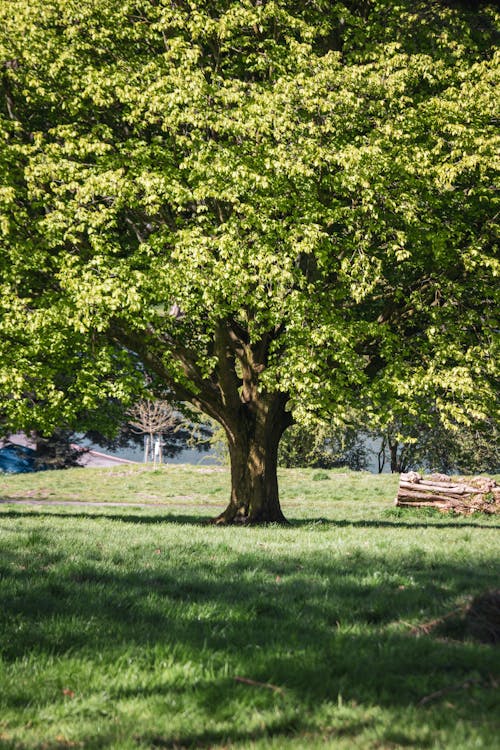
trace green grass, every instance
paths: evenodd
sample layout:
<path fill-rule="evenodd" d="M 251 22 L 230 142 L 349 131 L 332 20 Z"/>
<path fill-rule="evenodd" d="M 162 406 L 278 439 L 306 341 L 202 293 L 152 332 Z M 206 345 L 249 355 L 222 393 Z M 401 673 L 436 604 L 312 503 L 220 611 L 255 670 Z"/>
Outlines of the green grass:
<path fill-rule="evenodd" d="M 0 505 L 0 749 L 120 748 L 125 750 L 199 748 L 322 748 L 392 750 L 399 748 L 494 749 L 498 748 L 500 649 L 461 636 L 413 635 L 411 628 L 443 616 L 480 592 L 499 586 L 498 517 L 456 517 L 393 508 L 396 478 L 327 472 L 328 478 L 315 479 L 315 470 L 281 471 L 282 505 L 292 524 L 287 528 L 215 528 L 203 522 L 224 507 L 228 489 L 227 472 L 188 467 L 149 470 L 124 468 L 119 470 L 74 470 L 0 479 L 0 498 L 138 502 L 147 507 Z"/>

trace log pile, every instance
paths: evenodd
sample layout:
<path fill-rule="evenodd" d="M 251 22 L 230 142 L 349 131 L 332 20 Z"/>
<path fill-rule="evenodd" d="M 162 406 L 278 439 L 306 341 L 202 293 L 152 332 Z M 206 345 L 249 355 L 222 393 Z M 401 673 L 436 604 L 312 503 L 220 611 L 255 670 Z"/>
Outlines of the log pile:
<path fill-rule="evenodd" d="M 428 476 L 423 476 L 416 472 L 410 472 L 405 474 L 401 474 L 398 492 L 395 502 L 395 506 L 412 507 L 434 507 L 444 512 L 449 511 L 462 514 L 470 514 L 476 512 L 492 514 L 500 513 L 500 486 L 492 479 L 487 477 L 455 478 L 442 474 L 432 474 Z"/>

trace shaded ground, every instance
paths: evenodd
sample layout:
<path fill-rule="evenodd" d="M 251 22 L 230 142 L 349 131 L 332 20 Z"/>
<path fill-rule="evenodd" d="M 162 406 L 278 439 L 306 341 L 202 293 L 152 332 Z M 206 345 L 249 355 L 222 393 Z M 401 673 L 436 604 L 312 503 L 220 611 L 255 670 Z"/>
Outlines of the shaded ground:
<path fill-rule="evenodd" d="M 82 508 L 20 505 L 0 507 L 0 682 L 0 747 L 19 750 L 76 746 L 128 750 L 162 748 L 318 748 L 388 750 L 434 748 L 496 750 L 498 735 L 500 659 L 499 648 L 481 643 L 474 635 L 411 631 L 471 602 L 476 594 L 494 589 L 500 572 L 497 526 L 492 519 L 460 519 L 425 513 L 403 513 L 391 506 L 392 484 L 385 485 L 386 499 L 356 494 L 366 478 L 353 477 L 350 488 L 351 501 L 326 501 L 337 480 L 303 483 L 302 492 L 319 499 L 289 503 L 292 528 L 216 529 L 204 525 L 206 506 L 188 502 L 177 512 L 174 504 L 131 508 L 78 503 Z M 169 476 L 143 474 L 135 479 L 134 493 L 150 491 L 143 485 Z"/>

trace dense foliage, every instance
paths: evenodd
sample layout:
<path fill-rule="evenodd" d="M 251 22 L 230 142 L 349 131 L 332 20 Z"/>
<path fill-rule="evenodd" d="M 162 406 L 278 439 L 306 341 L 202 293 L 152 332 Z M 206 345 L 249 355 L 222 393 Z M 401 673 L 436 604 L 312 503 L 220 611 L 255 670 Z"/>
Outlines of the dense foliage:
<path fill-rule="evenodd" d="M 372 1 L 295 3 L 279 1 L 20 0 L 0 5 L 0 60 L 3 67 L 0 126 L 4 147 L 0 156 L 2 252 L 0 263 L 0 389 L 4 423 L 45 428 L 93 421 L 109 399 L 125 401 L 138 390 L 145 371 L 154 379 L 150 391 L 170 389 L 178 399 L 191 402 L 222 424 L 227 436 L 233 468 L 233 497 L 224 521 L 239 513 L 254 519 L 280 519 L 275 471 L 277 443 L 293 416 L 305 422 L 311 413 L 330 412 L 340 424 L 354 407 L 378 423 L 431 403 L 443 420 L 486 418 L 492 410 L 498 355 L 494 276 L 498 274 L 492 201 L 497 140 L 495 115 L 499 60 L 493 44 L 498 13 L 489 2 L 471 9 L 461 3 Z"/>
<path fill-rule="evenodd" d="M 280 443 L 278 457 L 280 466 L 291 468 L 296 467 L 329 468 L 347 467 L 354 470 L 366 470 L 372 462 L 369 448 L 366 443 L 367 436 L 361 429 L 349 428 L 340 429 L 332 420 L 328 422 L 316 423 L 312 426 L 308 425 L 295 424 L 286 431 Z"/>
<path fill-rule="evenodd" d="M 476 474 L 481 472 L 500 473 L 500 441 L 498 425 L 492 420 L 468 426 L 464 425 L 459 428 L 450 429 L 438 424 L 430 426 L 418 418 L 404 424 L 396 421 L 387 426 L 379 441 L 378 463 L 380 471 L 389 468 L 394 473 L 405 472 L 412 469 L 421 469 L 449 473 Z"/>

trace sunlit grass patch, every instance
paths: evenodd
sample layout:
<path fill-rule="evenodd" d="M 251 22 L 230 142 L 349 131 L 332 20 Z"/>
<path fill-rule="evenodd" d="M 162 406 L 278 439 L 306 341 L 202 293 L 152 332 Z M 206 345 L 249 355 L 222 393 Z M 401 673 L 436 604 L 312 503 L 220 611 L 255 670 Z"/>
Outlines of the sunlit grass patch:
<path fill-rule="evenodd" d="M 457 639 L 448 633 L 418 631 L 419 626 L 445 615 L 479 593 L 497 586 L 499 568 L 498 521 L 489 517 L 459 518 L 393 508 L 395 478 L 348 474 L 314 481 L 314 471 L 281 471 L 284 509 L 293 523 L 288 528 L 215 528 L 203 522 L 226 501 L 227 476 L 222 472 L 199 475 L 195 468 L 168 469 L 155 473 L 135 470 L 126 475 L 86 470 L 5 479 L 1 492 L 28 492 L 32 478 L 59 498 L 87 476 L 81 499 L 117 497 L 124 491 L 131 499 L 147 489 L 160 494 L 164 484 L 185 499 L 145 507 L 0 505 L 0 747 L 21 749 L 77 747 L 92 748 L 342 748 L 496 748 L 500 652 L 470 636 Z"/>

